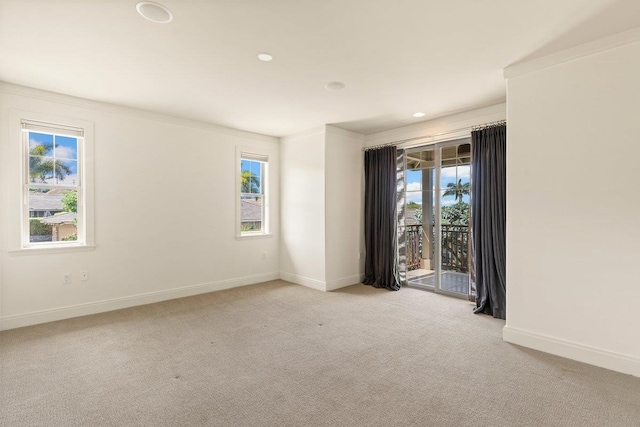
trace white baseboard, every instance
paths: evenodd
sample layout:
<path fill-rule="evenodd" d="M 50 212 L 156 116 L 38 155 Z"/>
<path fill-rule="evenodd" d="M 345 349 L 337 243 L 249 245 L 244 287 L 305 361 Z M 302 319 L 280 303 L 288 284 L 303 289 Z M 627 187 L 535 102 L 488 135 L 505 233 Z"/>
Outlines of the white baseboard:
<path fill-rule="evenodd" d="M 335 280 L 329 281 L 326 284 L 326 290 L 331 291 L 335 290 L 356 284 L 361 283 L 364 279 L 364 274 L 357 274 L 359 275 L 354 275 Z"/>
<path fill-rule="evenodd" d="M 248 276 L 225 280 L 142 294 L 102 301 L 77 305 L 0 318 L 0 330 L 5 330 L 60 320 L 105 312 L 163 301 L 249 285 L 278 279 L 280 275 L 278 271 L 277 272 Z"/>
<path fill-rule="evenodd" d="M 280 279 L 293 283 L 305 286 L 314 289 L 322 291 L 327 291 L 327 283 L 323 281 L 318 280 L 309 278 L 291 273 L 284 272 L 280 272 Z"/>
<path fill-rule="evenodd" d="M 640 358 L 634 357 L 601 349 L 555 338 L 530 332 L 507 326 L 503 327 L 503 337 L 504 341 L 567 358 L 638 377 L 640 377 Z"/>

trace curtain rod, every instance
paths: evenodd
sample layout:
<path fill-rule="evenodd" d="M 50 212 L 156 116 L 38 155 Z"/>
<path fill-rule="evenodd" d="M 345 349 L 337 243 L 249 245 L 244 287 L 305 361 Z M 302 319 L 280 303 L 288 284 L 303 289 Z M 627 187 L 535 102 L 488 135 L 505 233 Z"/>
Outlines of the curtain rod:
<path fill-rule="evenodd" d="M 468 131 L 472 132 L 489 128 L 506 125 L 506 120 L 501 120 L 499 121 L 491 122 L 479 125 L 470 126 L 449 131 L 442 132 L 434 134 L 410 138 L 406 139 L 383 144 L 363 148 L 362 151 L 366 151 L 391 146 L 396 146 L 405 143 L 413 141 L 431 138 L 432 139 L 441 136 Z"/>

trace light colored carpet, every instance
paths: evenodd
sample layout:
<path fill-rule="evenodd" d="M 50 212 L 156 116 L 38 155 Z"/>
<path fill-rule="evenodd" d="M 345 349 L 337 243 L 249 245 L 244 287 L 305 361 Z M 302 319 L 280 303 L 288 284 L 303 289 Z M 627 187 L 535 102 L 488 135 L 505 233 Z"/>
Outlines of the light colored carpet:
<path fill-rule="evenodd" d="M 327 294 L 280 281 L 262 284 L 0 333 L 0 426 L 480 426 L 640 426 L 640 379 L 511 345 L 501 341 L 502 322 L 485 315 L 472 315 L 472 303 L 406 287 L 395 293 L 358 285 Z"/>

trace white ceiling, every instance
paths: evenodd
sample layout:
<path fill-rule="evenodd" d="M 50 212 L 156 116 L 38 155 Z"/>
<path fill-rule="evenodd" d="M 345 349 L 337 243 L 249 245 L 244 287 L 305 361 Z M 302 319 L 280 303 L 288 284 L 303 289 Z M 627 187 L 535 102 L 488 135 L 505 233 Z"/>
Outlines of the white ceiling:
<path fill-rule="evenodd" d="M 214 123 L 273 136 L 284 136 L 328 123 L 357 132 L 368 134 L 460 111 L 505 101 L 505 85 L 501 70 L 514 62 L 614 33 L 640 26 L 640 0 L 195 0 L 158 0 L 175 14 L 173 23 L 153 24 L 136 13 L 136 0 L 0 0 L 0 80 L 7 82 Z M 343 81 L 347 87 L 340 92 L 323 89 L 328 81 Z M 276 58 L 268 64 L 257 60 L 258 52 L 269 52 Z M 425 111 L 426 117 L 414 120 L 411 113 Z"/>

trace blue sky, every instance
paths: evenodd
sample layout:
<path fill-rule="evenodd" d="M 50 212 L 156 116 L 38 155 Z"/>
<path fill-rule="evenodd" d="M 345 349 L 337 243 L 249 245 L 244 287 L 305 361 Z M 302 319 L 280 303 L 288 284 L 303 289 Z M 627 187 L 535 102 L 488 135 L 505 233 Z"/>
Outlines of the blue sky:
<path fill-rule="evenodd" d="M 406 203 L 413 202 L 422 204 L 422 192 L 421 183 L 423 170 L 408 170 L 406 176 Z M 464 166 L 441 168 L 441 181 L 440 186 L 443 193 L 448 184 L 457 182 L 458 179 L 462 179 L 463 184 L 470 181 L 470 165 Z M 456 202 L 454 196 L 444 196 L 442 199 L 442 206 L 452 205 Z M 469 204 L 469 195 L 464 195 L 462 200 Z"/>

